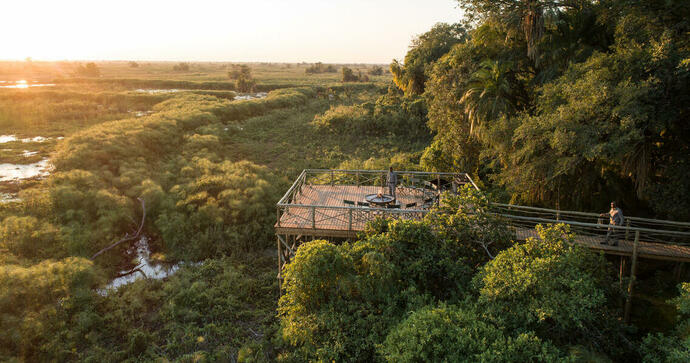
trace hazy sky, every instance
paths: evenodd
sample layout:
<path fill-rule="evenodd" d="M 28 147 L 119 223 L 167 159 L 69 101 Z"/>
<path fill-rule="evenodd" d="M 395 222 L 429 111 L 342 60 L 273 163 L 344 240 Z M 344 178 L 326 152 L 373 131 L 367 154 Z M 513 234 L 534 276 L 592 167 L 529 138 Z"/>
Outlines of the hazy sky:
<path fill-rule="evenodd" d="M 130 60 L 250 61 L 388 63 L 394 58 L 403 58 L 412 37 L 428 30 L 437 22 L 456 22 L 462 17 L 455 0 L 255 0 L 251 1 L 221 0 L 164 1 L 154 0 L 3 0 L 0 6 L 2 17 L 0 24 L 0 59 L 60 60 L 65 59 L 94 60 Z"/>

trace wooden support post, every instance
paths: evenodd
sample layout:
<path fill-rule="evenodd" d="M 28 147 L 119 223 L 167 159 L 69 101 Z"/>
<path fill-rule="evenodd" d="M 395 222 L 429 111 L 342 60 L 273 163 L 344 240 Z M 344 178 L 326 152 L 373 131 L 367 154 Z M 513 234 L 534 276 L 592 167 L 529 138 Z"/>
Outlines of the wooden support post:
<path fill-rule="evenodd" d="M 331 180 L 330 183 L 332 187 L 334 184 L 334 173 L 332 170 L 330 173 L 330 178 Z"/>
<path fill-rule="evenodd" d="M 278 227 L 282 226 L 280 224 L 281 217 L 280 212 L 280 208 L 278 207 L 276 208 L 277 214 L 277 225 Z"/>
<path fill-rule="evenodd" d="M 680 282 L 681 280 L 682 274 L 683 262 L 677 262 L 674 268 L 674 279 L 677 281 L 675 282 Z"/>
<path fill-rule="evenodd" d="M 348 230 L 351 231 L 352 229 L 352 223 L 353 213 L 353 209 L 350 208 L 348 211 L 348 220 L 349 218 Z"/>
<path fill-rule="evenodd" d="M 440 196 L 441 190 L 441 177 L 439 173 L 437 176 L 437 188 Z"/>
<path fill-rule="evenodd" d="M 314 229 L 316 228 L 315 217 L 316 209 L 315 207 L 311 207 L 312 226 L 313 230 Z"/>
<path fill-rule="evenodd" d="M 636 277 L 636 269 L 637 259 L 639 240 L 639 230 L 635 232 L 635 237 L 632 256 L 631 260 L 631 264 L 630 279 L 628 287 L 628 295 L 626 299 L 624 311 L 624 323 L 628 325 L 630 318 L 630 314 L 634 285 Z"/>
<path fill-rule="evenodd" d="M 277 257 L 278 267 L 278 272 L 277 276 L 279 289 L 279 295 L 283 296 L 282 295 L 282 280 L 283 254 L 281 242 L 279 237 L 277 236 L 278 258 Z"/>
<path fill-rule="evenodd" d="M 622 288 L 622 284 L 623 282 L 622 280 L 624 276 L 625 267 L 625 263 L 626 259 L 625 256 L 621 256 L 620 260 L 619 279 L 619 288 L 623 289 Z"/>
<path fill-rule="evenodd" d="M 685 262 L 680 262 L 679 271 L 678 282 L 681 282 L 683 279 L 684 272 Z"/>

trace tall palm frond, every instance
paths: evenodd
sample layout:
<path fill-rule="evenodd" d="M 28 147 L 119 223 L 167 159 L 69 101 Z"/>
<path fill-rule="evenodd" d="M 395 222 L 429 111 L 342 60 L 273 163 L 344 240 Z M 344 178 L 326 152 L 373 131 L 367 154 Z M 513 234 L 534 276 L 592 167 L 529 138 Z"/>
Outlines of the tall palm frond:
<path fill-rule="evenodd" d="M 511 86 L 507 75 L 513 65 L 509 62 L 503 62 L 490 60 L 486 60 L 481 63 L 481 67 L 472 75 L 472 79 L 469 84 L 460 101 L 464 108 L 465 115 L 470 123 L 470 136 L 479 136 L 482 125 L 486 122 L 497 119 L 504 114 L 508 114 L 513 111 L 515 107 L 512 98 Z"/>

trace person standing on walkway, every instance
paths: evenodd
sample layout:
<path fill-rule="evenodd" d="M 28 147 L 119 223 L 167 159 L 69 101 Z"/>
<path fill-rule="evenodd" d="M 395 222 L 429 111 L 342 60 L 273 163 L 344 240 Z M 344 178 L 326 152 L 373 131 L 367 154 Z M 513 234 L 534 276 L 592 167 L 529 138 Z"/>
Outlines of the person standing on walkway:
<path fill-rule="evenodd" d="M 622 226 L 624 221 L 623 211 L 619 208 L 618 208 L 615 201 L 612 201 L 610 205 L 611 207 L 610 212 L 600 214 L 600 218 L 601 217 L 609 216 L 609 225 Z M 619 231 L 615 228 L 609 227 L 607 233 L 605 241 L 602 241 L 601 244 L 606 244 L 614 246 L 618 246 L 618 239 Z M 613 243 L 609 243 L 612 239 Z"/>
<path fill-rule="evenodd" d="M 389 194 L 393 196 L 393 201 L 395 202 L 397 198 L 396 197 L 397 175 L 393 170 L 393 167 L 391 166 L 387 175 L 387 185 L 389 190 Z"/>

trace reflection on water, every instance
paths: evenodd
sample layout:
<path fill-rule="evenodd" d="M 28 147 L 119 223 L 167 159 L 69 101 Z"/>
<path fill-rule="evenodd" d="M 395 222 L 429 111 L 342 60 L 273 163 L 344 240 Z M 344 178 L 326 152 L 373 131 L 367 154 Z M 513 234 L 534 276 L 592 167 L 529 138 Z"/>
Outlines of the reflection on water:
<path fill-rule="evenodd" d="M 16 196 L 16 195 L 8 193 L 0 193 L 0 203 L 4 203 L 17 202 L 21 200 Z"/>
<path fill-rule="evenodd" d="M 27 82 L 26 80 L 20 80 L 15 82 L 7 81 L 0 81 L 0 88 L 20 89 L 24 89 L 32 87 L 50 87 L 55 86 L 55 84 L 45 83 L 40 83 L 36 81 Z"/>
<path fill-rule="evenodd" d="M 134 91 L 136 92 L 140 92 L 152 94 L 165 93 L 170 93 L 179 92 L 182 90 L 176 89 L 138 89 Z"/>
<path fill-rule="evenodd" d="M 8 164 L 10 163 L 0 164 L 0 182 L 13 181 L 38 177 L 48 176 L 51 166 L 48 159 L 46 158 L 36 163 L 30 164 Z"/>
<path fill-rule="evenodd" d="M 258 92 L 260 93 L 248 94 L 244 94 L 238 95 L 234 97 L 234 100 L 247 100 L 264 98 L 266 97 L 268 93 L 266 92 Z"/>
<path fill-rule="evenodd" d="M 135 116 L 136 117 L 141 117 L 149 115 L 155 112 L 151 110 L 147 111 L 131 111 L 131 110 L 127 112 L 129 113 L 133 113 Z"/>
<path fill-rule="evenodd" d="M 14 135 L 0 135 L 0 144 L 3 143 L 13 142 L 18 140 L 24 143 L 29 143 L 34 142 L 41 143 L 50 140 L 50 138 L 39 136 L 38 136 L 31 138 L 25 138 L 19 139 Z M 62 138 L 57 138 L 60 139 Z"/>
<path fill-rule="evenodd" d="M 161 279 L 169 276 L 173 274 L 177 271 L 184 265 L 197 265 L 201 263 L 187 263 L 181 262 L 173 265 L 167 264 L 157 263 L 150 260 L 150 250 L 147 237 L 143 237 L 136 243 L 137 253 L 137 264 L 135 268 L 136 270 L 138 268 L 141 272 L 137 271 L 137 272 L 116 278 L 108 284 L 104 290 L 100 291 L 104 296 L 106 291 L 112 289 L 116 289 L 121 286 L 126 285 L 142 278 Z M 122 271 L 121 274 L 126 273 L 130 271 Z"/>
<path fill-rule="evenodd" d="M 17 140 L 16 136 L 12 135 L 0 135 L 0 143 L 4 143 L 16 141 Z"/>

